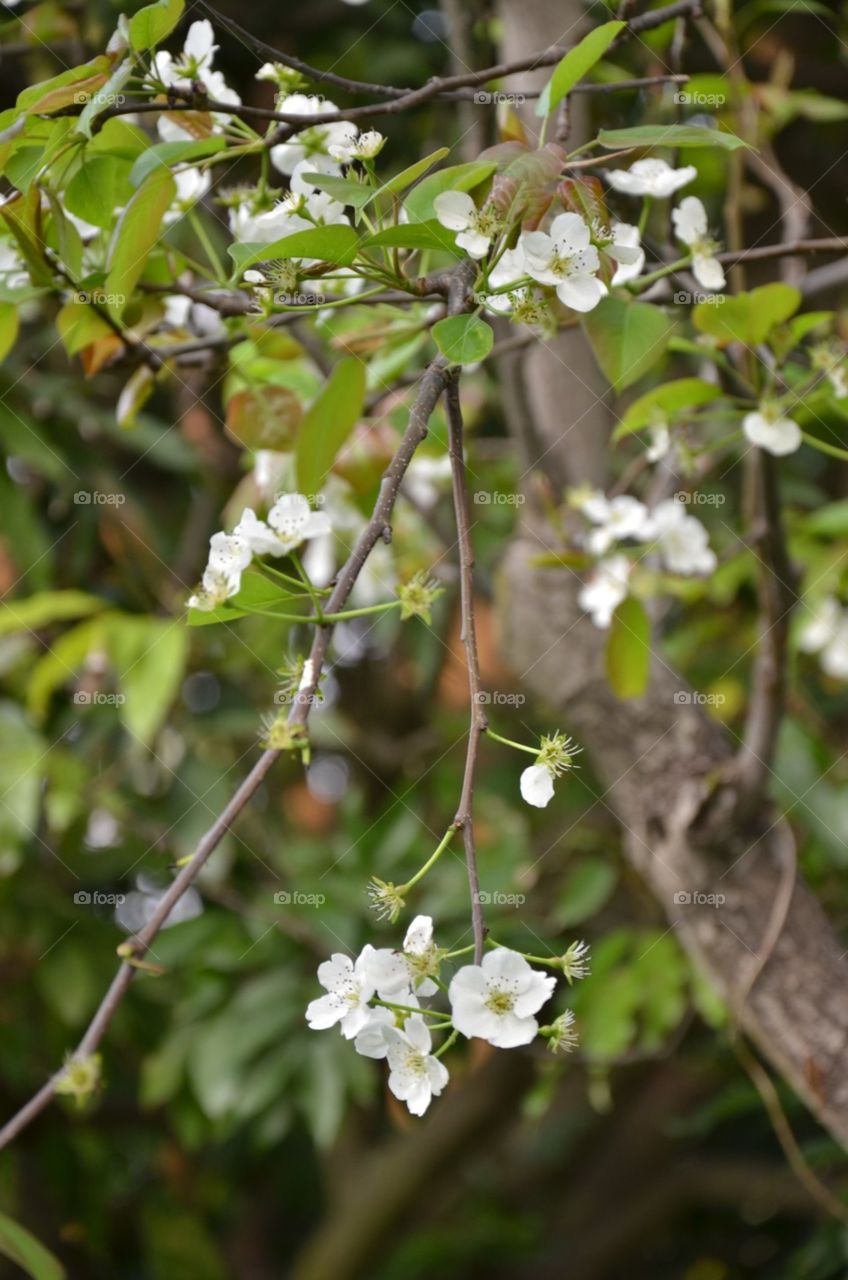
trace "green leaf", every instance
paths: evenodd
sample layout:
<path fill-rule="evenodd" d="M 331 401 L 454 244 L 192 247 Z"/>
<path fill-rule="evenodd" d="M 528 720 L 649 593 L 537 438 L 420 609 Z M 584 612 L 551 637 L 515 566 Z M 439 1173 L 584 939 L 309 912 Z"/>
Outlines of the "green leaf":
<path fill-rule="evenodd" d="M 434 199 L 445 190 L 471 191 L 492 175 L 498 166 L 495 161 L 473 161 L 441 170 L 425 178 L 409 193 L 404 202 L 404 207 L 410 219 L 419 222 L 428 222 L 434 219 Z"/>
<path fill-rule="evenodd" d="M 674 329 L 674 320 L 656 305 L 629 301 L 613 295 L 603 299 L 595 309 L 584 316 L 583 325 L 601 370 L 616 390 L 621 390 L 635 382 L 662 357 Z"/>
<path fill-rule="evenodd" d="M 132 58 L 127 58 L 116 67 L 105 84 L 91 95 L 77 121 L 77 131 L 87 137 L 91 137 L 93 124 L 97 116 L 114 104 L 134 72 L 134 63 Z"/>
<path fill-rule="evenodd" d="M 4 799 L 0 811 L 0 843 L 7 841 L 16 842 L 31 835 L 38 824 L 42 781 L 47 765 L 44 740 L 32 727 L 22 708 L 13 702 L 0 702 L 0 795 Z"/>
<path fill-rule="evenodd" d="M 558 926 L 568 928 L 581 923 L 598 912 L 611 896 L 618 878 L 616 867 L 608 858 L 593 856 L 584 858 L 568 875 L 554 911 L 554 917 Z"/>
<path fill-rule="evenodd" d="M 749 148 L 749 144 L 732 133 L 723 130 L 687 125 L 644 125 L 614 130 L 602 130 L 598 136 L 599 143 L 606 148 L 614 150 L 631 147 L 646 147 L 663 146 L 675 148 L 704 147 L 717 147 L 732 151 L 741 148 Z"/>
<path fill-rule="evenodd" d="M 124 210 L 116 227 L 109 253 L 109 271 L 104 286 L 109 312 L 116 319 L 120 319 L 143 272 L 149 252 L 161 237 L 164 215 L 176 195 L 176 186 L 172 175 L 168 169 L 158 169 L 151 173 L 134 195 Z"/>
<path fill-rule="evenodd" d="M 444 318 L 434 325 L 431 332 L 438 347 L 451 363 L 460 364 L 472 364 L 483 360 L 492 349 L 494 337 L 491 327 L 478 316 L 469 315 Z"/>
<path fill-rule="evenodd" d="M 129 732 L 142 743 L 149 746 L 161 725 L 179 688 L 184 672 L 188 649 L 188 638 L 185 629 L 172 619 L 116 615 L 110 621 L 107 643 L 110 658 L 116 668 L 119 688 L 125 700 L 120 707 L 121 718 Z"/>
<path fill-rule="evenodd" d="M 657 418 L 672 418 L 685 409 L 691 409 L 722 397 L 722 390 L 713 384 L 697 378 L 682 378 L 652 389 L 634 401 L 629 407 L 614 433 L 613 439 L 616 440 L 653 424 Z"/>
<path fill-rule="evenodd" d="M 19 333 L 19 325 L 18 308 L 12 302 L 1 302 L 0 307 L 0 361 L 4 360 L 6 356 L 13 347 Z"/>
<path fill-rule="evenodd" d="M 449 154 L 449 147 L 443 147 L 405 169 L 381 186 L 374 195 L 375 200 L 378 196 L 389 194 L 398 194 L 419 180 L 433 165 L 438 163 Z"/>
<path fill-rule="evenodd" d="M 113 225 L 115 207 L 126 202 L 132 194 L 128 179 L 129 165 L 112 155 L 101 154 L 87 155 L 83 157 L 81 165 L 63 193 L 64 206 L 73 214 L 96 226 L 108 229 Z"/>
<path fill-rule="evenodd" d="M 627 24 L 622 21 L 611 21 L 600 26 L 591 31 L 561 59 L 536 105 L 536 115 L 542 117 L 548 115 L 571 90 L 603 56 L 620 32 Z"/>
<path fill-rule="evenodd" d="M 90 615 L 106 607 L 107 602 L 93 595 L 74 590 L 43 591 L 27 598 L 17 599 L 4 598 L 0 617 L 0 637 L 19 631 L 36 631 L 56 623 Z"/>
<path fill-rule="evenodd" d="M 693 321 L 698 330 L 723 342 L 738 341 L 750 346 L 764 342 L 774 327 L 785 322 L 798 310 L 802 299 L 800 291 L 792 286 L 777 282 L 750 291 L 708 302 L 699 303 L 692 311 Z"/>
<path fill-rule="evenodd" d="M 0 1252 L 23 1269 L 34 1280 L 63 1280 L 66 1275 L 65 1269 L 55 1257 L 25 1228 L 4 1214 L 0 1214 Z"/>
<path fill-rule="evenodd" d="M 373 185 L 354 181 L 336 176 L 307 172 L 302 175 L 304 181 L 327 193 L 334 199 L 346 206 L 350 206 L 358 210 L 368 204 L 376 196 L 376 189 Z"/>
<path fill-rule="evenodd" d="M 113 332 L 104 318 L 91 306 L 74 298 L 63 305 L 56 317 L 57 329 L 63 345 L 68 355 L 72 355 Z"/>
<path fill-rule="evenodd" d="M 618 605 L 613 615 L 606 648 L 606 668 L 609 684 L 615 694 L 621 699 L 630 699 L 641 696 L 647 687 L 650 670 L 650 622 L 642 604 L 633 597 L 628 597 Z"/>
<path fill-rule="evenodd" d="M 111 58 L 101 55 L 86 64 L 68 69 L 54 77 L 24 89 L 17 97 L 16 107 L 30 114 L 44 114 L 87 100 L 88 96 L 106 83 L 112 68 Z"/>
<path fill-rule="evenodd" d="M 277 259 L 302 258 L 315 258 L 335 265 L 350 266 L 355 259 L 360 239 L 354 228 L 344 225 L 330 225 L 296 232 L 267 245 L 239 244 L 229 246 L 229 251 L 239 274 L 255 262 Z"/>
<path fill-rule="evenodd" d="M 159 2 L 146 6 L 133 15 L 129 22 L 129 31 L 131 46 L 137 52 L 143 52 L 158 44 L 175 28 L 183 12 L 185 0 L 159 0 Z"/>
<path fill-rule="evenodd" d="M 307 495 L 318 495 L 340 449 L 358 421 L 363 409 L 366 390 L 366 367 L 358 358 L 349 358 L 339 362 L 319 395 L 307 411 L 298 434 L 296 450 L 296 473 L 298 490 Z"/>
<path fill-rule="evenodd" d="M 363 244 L 362 248 L 397 247 L 416 249 L 432 249 L 456 253 L 455 234 L 435 221 L 402 224 L 388 228 L 368 238 Z"/>
<path fill-rule="evenodd" d="M 137 158 L 129 175 L 129 182 L 133 188 L 138 188 L 150 174 L 161 166 L 169 168 L 179 163 L 205 158 L 226 148 L 228 139 L 218 136 L 212 136 L 202 139 L 159 143 L 142 152 Z"/>

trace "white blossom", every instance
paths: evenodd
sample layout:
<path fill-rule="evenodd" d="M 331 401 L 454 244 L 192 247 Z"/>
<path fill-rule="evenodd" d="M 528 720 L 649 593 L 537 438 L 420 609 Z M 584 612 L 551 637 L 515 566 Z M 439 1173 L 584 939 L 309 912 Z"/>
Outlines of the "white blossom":
<path fill-rule="evenodd" d="M 211 536 L 208 561 L 201 580 L 201 591 L 191 596 L 188 601 L 188 607 L 209 612 L 229 598 L 237 594 L 240 588 L 242 572 L 250 564 L 252 553 L 248 543 L 241 537 L 220 531 Z"/>
<path fill-rule="evenodd" d="M 563 304 L 578 312 L 588 312 L 595 308 L 606 292 L 605 287 L 596 275 L 601 265 L 598 250 L 592 245 L 590 228 L 578 213 L 567 212 L 557 216 L 552 222 L 549 233 L 539 231 L 523 232 L 518 240 L 525 258 L 527 274 L 540 283 L 555 286 L 557 295 Z"/>
<path fill-rule="evenodd" d="M 356 160 L 366 160 L 375 158 L 385 145 L 386 139 L 384 135 L 374 129 L 360 134 L 349 141 L 342 143 L 331 143 L 328 148 L 330 155 L 339 161 L 346 163 Z"/>
<path fill-rule="evenodd" d="M 610 281 L 613 286 L 621 285 L 638 277 L 645 266 L 645 252 L 641 245 L 641 239 L 638 226 L 616 222 L 611 226 L 612 243 L 606 246 L 606 251 L 618 264 Z"/>
<path fill-rule="evenodd" d="M 306 497 L 297 493 L 281 495 L 272 506 L 268 515 L 268 522 L 278 536 L 286 552 L 293 550 L 305 540 L 331 533 L 331 519 L 325 512 L 312 510 Z"/>
<path fill-rule="evenodd" d="M 387 1057 L 389 1068 L 388 1086 L 394 1096 L 405 1103 L 411 1114 L 419 1116 L 426 1112 L 434 1096 L 440 1095 L 448 1082 L 449 1076 L 447 1069 L 432 1053 L 431 1031 L 420 1014 L 412 1014 L 405 1020 L 404 1028 L 386 1029 Z"/>
<path fill-rule="evenodd" d="M 795 421 L 781 415 L 779 410 L 763 404 L 758 411 L 748 413 L 743 420 L 743 431 L 750 442 L 776 456 L 783 456 L 796 451 L 802 443 L 801 429 Z"/>
<path fill-rule="evenodd" d="M 543 808 L 547 806 L 554 794 L 554 780 L 551 771 L 543 764 L 534 764 L 525 769 L 521 774 L 520 783 L 520 792 L 525 802 L 535 807 Z"/>
<path fill-rule="evenodd" d="M 639 159 L 628 169 L 616 169 L 605 173 L 608 182 L 615 190 L 629 195 L 665 198 L 693 180 L 698 175 L 695 166 L 685 166 L 679 169 L 673 169 L 666 161 L 656 158 Z"/>
<path fill-rule="evenodd" d="M 213 101 L 235 106 L 240 104 L 240 96 L 228 86 L 222 72 L 213 69 L 214 57 L 218 47 L 215 43 L 215 32 L 207 18 L 193 22 L 189 27 L 182 52 L 176 59 L 166 50 L 159 50 L 152 59 L 152 72 L 155 79 L 167 86 L 189 91 L 193 83 L 199 81 Z M 192 137 L 191 133 L 163 112 L 158 119 L 157 128 L 161 137 L 167 141 L 184 140 Z M 227 120 L 225 113 L 213 113 L 216 124 Z"/>
<path fill-rule="evenodd" d="M 508 949 L 499 948 L 484 955 L 481 965 L 466 965 L 458 971 L 451 982 L 449 992 L 454 1027 L 467 1037 L 479 1037 L 498 1047 L 509 1048 L 530 1043 L 538 1032 L 538 1023 L 534 1015 L 550 997 L 555 986 L 555 978 L 532 968 L 521 955 Z"/>
<path fill-rule="evenodd" d="M 631 565 L 626 555 L 615 555 L 600 561 L 579 592 L 578 603 L 590 616 L 595 626 L 603 630 L 609 626 L 615 609 L 627 597 L 628 581 Z"/>
<path fill-rule="evenodd" d="M 421 997 L 426 997 L 435 994 L 438 988 L 432 977 L 438 974 L 440 953 L 433 941 L 433 922 L 430 916 L 419 915 L 412 922 L 406 934 L 402 951 L 387 949 L 374 950 L 371 957 L 371 975 L 380 998 L 401 1003 L 409 1003 L 404 997 L 411 992 Z"/>
<path fill-rule="evenodd" d="M 602 555 L 617 541 L 629 538 L 639 538 L 648 518 L 647 507 L 637 499 L 629 495 L 620 495 L 610 499 L 598 492 L 585 498 L 580 508 L 582 513 L 597 526 L 588 533 L 586 540 L 587 549 L 594 555 Z"/>
<path fill-rule="evenodd" d="M 312 1030 L 323 1030 L 338 1024 L 345 1039 L 354 1039 L 367 1024 L 373 1012 L 367 1005 L 374 994 L 374 986 L 369 975 L 372 947 L 365 947 L 355 962 L 342 953 L 336 953 L 318 967 L 318 980 L 328 993 L 310 1002 L 306 1012 L 307 1022 Z"/>
<path fill-rule="evenodd" d="M 437 219 L 447 229 L 457 232 L 456 241 L 458 247 L 464 249 L 473 259 L 482 259 L 487 254 L 492 240 L 500 228 L 500 220 L 492 211 L 485 209 L 478 210 L 471 196 L 464 192 L 456 191 L 445 191 L 435 197 L 433 204 Z"/>
<path fill-rule="evenodd" d="M 272 162 L 279 171 L 291 175 L 298 164 L 306 160 L 312 162 L 316 156 L 330 154 L 330 147 L 350 144 L 356 137 L 358 131 L 355 123 L 344 121 L 334 121 L 309 126 L 286 141 L 271 148 L 270 155 Z M 279 100 L 277 110 L 290 115 L 321 115 L 335 112 L 339 109 L 329 100 L 316 96 L 293 93 Z"/>
<path fill-rule="evenodd" d="M 651 511 L 642 536 L 643 541 L 655 543 L 665 568 L 670 572 L 683 575 L 696 574 L 704 575 L 713 572 L 717 564 L 716 555 L 709 546 L 708 531 L 695 516 L 687 514 L 682 503 L 674 499 L 669 499 L 660 503 Z"/>
<path fill-rule="evenodd" d="M 165 224 L 172 223 L 206 195 L 211 185 L 211 174 L 207 171 L 194 167 L 188 167 L 174 173 L 176 192 L 174 200 L 171 206 L 166 212 L 163 220 Z"/>
<path fill-rule="evenodd" d="M 649 432 L 650 442 L 645 454 L 647 461 L 651 463 L 656 463 L 668 455 L 671 447 L 671 439 L 668 425 L 662 421 L 653 425 Z"/>
<path fill-rule="evenodd" d="M 287 549 L 285 544 L 269 525 L 257 517 L 252 508 L 246 507 L 243 512 L 238 523 L 235 527 L 234 534 L 244 540 L 250 548 L 252 555 L 260 556 L 265 555 L 279 556 L 286 553 Z"/>
<path fill-rule="evenodd" d="M 848 613 L 836 598 L 828 596 L 814 606 L 807 606 L 810 611 L 814 611 L 814 616 L 804 627 L 799 638 L 799 646 L 804 652 L 819 653 L 821 666 L 825 673 L 837 679 L 848 679 Z"/>
<path fill-rule="evenodd" d="M 678 208 L 671 211 L 676 237 L 692 251 L 692 270 L 696 279 L 706 290 L 722 290 L 725 285 L 725 274 L 722 266 L 715 256 L 717 245 L 708 235 L 707 215 L 703 204 L 697 197 L 689 196 L 682 200 Z"/>
<path fill-rule="evenodd" d="M 488 276 L 488 286 L 495 291 L 516 284 L 527 277 L 527 273 L 523 251 L 518 245 L 515 249 L 508 249 L 503 252 Z M 506 292 L 495 292 L 483 294 L 480 299 L 488 310 L 500 315 L 507 315 L 512 311 L 518 291 L 525 297 L 528 292 L 527 288 L 519 291 L 513 290 Z"/>
<path fill-rule="evenodd" d="M 354 1041 L 354 1049 L 363 1056 L 378 1060 L 387 1057 L 389 1037 L 396 1024 L 395 1014 L 389 1009 L 383 1006 L 369 1008 L 369 1016 L 362 1028 L 357 1034 Z"/>

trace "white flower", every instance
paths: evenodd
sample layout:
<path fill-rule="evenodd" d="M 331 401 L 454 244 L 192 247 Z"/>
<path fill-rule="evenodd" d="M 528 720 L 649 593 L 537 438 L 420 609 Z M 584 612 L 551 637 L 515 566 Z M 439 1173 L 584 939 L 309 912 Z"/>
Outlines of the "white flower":
<path fill-rule="evenodd" d="M 311 125 L 302 132 L 295 134 L 287 141 L 270 148 L 271 161 L 279 171 L 290 175 L 299 163 L 305 160 L 312 162 L 317 155 L 330 155 L 330 146 L 350 144 L 356 137 L 358 131 L 355 124 L 345 121 L 334 121 L 321 124 Z M 320 97 L 295 93 L 285 97 L 278 102 L 278 111 L 293 115 L 322 115 L 337 111 L 335 104 L 328 100 Z"/>
<path fill-rule="evenodd" d="M 277 533 L 286 552 L 293 550 L 305 540 L 331 533 L 332 528 L 329 516 L 323 512 L 316 512 L 312 510 L 306 497 L 297 493 L 280 495 L 268 513 L 268 522 Z"/>
<path fill-rule="evenodd" d="M 411 1114 L 419 1116 L 426 1112 L 433 1097 L 440 1095 L 448 1082 L 449 1076 L 447 1069 L 431 1052 L 431 1033 L 422 1016 L 414 1013 L 405 1020 L 404 1029 L 386 1030 L 387 1058 L 390 1071 L 388 1085 L 394 1096 L 405 1103 Z"/>
<path fill-rule="evenodd" d="M 433 204 L 437 219 L 447 229 L 457 232 L 456 240 L 457 246 L 463 249 L 474 259 L 481 259 L 487 254 L 492 239 L 500 228 L 500 221 L 496 214 L 485 209 L 478 210 L 469 194 L 458 191 L 445 191 L 436 196 Z"/>
<path fill-rule="evenodd" d="M 747 414 L 743 420 L 743 431 L 750 442 L 776 456 L 783 456 L 796 451 L 802 443 L 801 429 L 794 420 L 781 416 L 779 410 L 764 405 L 757 411 Z"/>
<path fill-rule="evenodd" d="M 401 1003 L 409 1003 L 404 997 L 410 991 L 423 998 L 437 993 L 438 986 L 432 979 L 439 969 L 439 950 L 433 942 L 433 922 L 430 916 L 419 915 L 412 921 L 405 938 L 402 951 L 379 949 L 373 951 L 371 959 L 371 975 L 380 998 Z"/>
<path fill-rule="evenodd" d="M 483 956 L 482 964 L 465 966 L 459 970 L 451 982 L 449 993 L 454 1027 L 467 1037 L 480 1037 L 497 1047 L 509 1048 L 530 1043 L 538 1032 L 538 1023 L 534 1015 L 550 997 L 555 986 L 555 978 L 533 969 L 520 954 L 504 948 L 499 948 Z"/>
<path fill-rule="evenodd" d="M 655 463 L 667 456 L 670 450 L 671 444 L 670 432 L 667 423 L 660 422 L 650 428 L 650 444 L 645 455 L 648 462 Z"/>
<path fill-rule="evenodd" d="M 512 285 L 525 278 L 527 274 L 523 252 L 519 245 L 513 250 L 508 249 L 503 252 L 488 277 L 488 285 L 493 289 L 500 289 Z M 512 310 L 516 297 L 516 291 L 499 293 L 489 293 L 482 295 L 481 299 L 488 310 L 498 314 L 506 315 Z M 526 294 L 528 290 L 521 290 L 521 294 Z"/>
<path fill-rule="evenodd" d="M 382 1059 L 387 1056 L 389 1037 L 396 1024 L 394 1012 L 387 1008 L 380 1006 L 369 1009 L 368 1019 L 355 1038 L 354 1047 L 359 1054 L 374 1059 Z"/>
<path fill-rule="evenodd" d="M 599 563 L 582 588 L 578 596 L 578 604 L 590 615 L 595 626 L 601 629 L 608 627 L 615 609 L 626 598 L 628 578 L 631 566 L 627 557 L 623 555 L 615 555 Z"/>
<path fill-rule="evenodd" d="M 234 530 L 234 534 L 244 540 L 250 548 L 253 555 L 261 556 L 266 555 L 279 556 L 285 554 L 288 548 L 276 533 L 263 521 L 256 516 L 252 508 L 244 508 L 241 518 Z"/>
<path fill-rule="evenodd" d="M 725 272 L 715 256 L 717 245 L 709 236 L 706 211 L 702 203 L 697 197 L 689 196 L 683 200 L 678 208 L 671 211 L 677 239 L 690 248 L 693 256 L 692 269 L 696 279 L 706 290 L 722 290 L 725 285 Z"/>
<path fill-rule="evenodd" d="M 639 228 L 634 225 L 615 222 L 611 227 L 612 243 L 606 246 L 606 251 L 618 264 L 610 282 L 614 286 L 620 285 L 638 277 L 645 266 L 645 253 L 641 245 Z"/>
<path fill-rule="evenodd" d="M 818 652 L 833 640 L 838 630 L 843 614 L 842 606 L 834 596 L 827 596 L 814 606 L 807 606 L 813 617 L 808 621 L 799 635 L 799 646 L 802 651 L 811 653 Z"/>
<path fill-rule="evenodd" d="M 202 577 L 201 592 L 191 596 L 188 601 L 188 607 L 210 612 L 225 600 L 237 594 L 241 584 L 241 576 L 245 568 L 251 563 L 252 553 L 248 544 L 243 538 L 217 531 L 210 540 L 210 548 L 207 565 Z"/>
<path fill-rule="evenodd" d="M 543 808 L 547 806 L 554 794 L 554 780 L 551 771 L 543 764 L 535 764 L 523 770 L 520 780 L 520 792 L 525 802 L 535 807 Z"/>
<path fill-rule="evenodd" d="M 231 105 L 239 105 L 240 96 L 227 85 L 222 73 L 212 68 L 217 46 L 214 42 L 214 30 L 207 18 L 191 23 L 182 52 L 176 60 L 169 52 L 160 49 L 152 59 L 152 71 L 154 78 L 167 86 L 187 91 L 196 80 L 203 85 L 212 100 Z M 157 129 L 166 141 L 182 140 L 192 137 L 189 131 L 163 113 L 158 118 Z M 228 117 L 221 113 L 215 113 L 216 122 L 225 121 Z"/>
<path fill-rule="evenodd" d="M 607 180 L 616 191 L 635 196 L 650 196 L 660 198 L 668 197 L 680 188 L 693 180 L 698 175 L 695 166 L 686 166 L 680 169 L 674 169 L 663 160 L 655 158 L 647 158 L 636 161 L 628 170 L 616 169 L 605 173 Z"/>
<path fill-rule="evenodd" d="M 340 162 L 349 163 L 354 159 L 362 160 L 373 159 L 379 154 L 386 142 L 386 138 L 379 131 L 371 130 L 342 143 L 331 143 L 328 148 L 330 155 Z"/>
<path fill-rule="evenodd" d="M 578 213 L 567 212 L 557 216 L 552 222 L 549 234 L 539 231 L 523 232 L 518 240 L 525 257 L 527 274 L 542 284 L 555 285 L 558 298 L 563 304 L 578 312 L 591 312 L 605 294 L 605 287 L 597 277 L 600 261 L 597 249 L 592 245 L 589 226 Z"/>
<path fill-rule="evenodd" d="M 582 503 L 581 512 L 597 526 L 586 537 L 586 548 L 594 555 L 603 555 L 615 541 L 639 537 L 648 519 L 648 511 L 644 504 L 630 495 L 622 495 L 609 499 L 599 493 L 588 496 Z"/>
<path fill-rule="evenodd" d="M 203 197 L 208 191 L 211 185 L 211 174 L 196 167 L 190 167 L 174 173 L 176 192 L 174 201 L 169 209 L 165 213 L 163 221 L 168 224 L 176 220 Z"/>
<path fill-rule="evenodd" d="M 805 652 L 819 652 L 821 665 L 826 674 L 839 679 L 848 679 L 848 614 L 834 597 L 827 597 L 816 605 L 813 619 L 805 625 L 799 638 L 799 647 Z"/>
<path fill-rule="evenodd" d="M 671 498 L 658 504 L 650 513 L 648 522 L 642 536 L 643 541 L 655 542 L 665 568 L 670 572 L 678 574 L 710 574 L 717 566 L 717 557 L 709 546 L 707 530 L 696 517 L 687 514 L 682 503 Z"/>
<path fill-rule="evenodd" d="M 355 962 L 342 953 L 336 953 L 318 967 L 318 980 L 328 993 L 310 1002 L 306 1012 L 307 1022 L 312 1030 L 322 1030 L 339 1024 L 343 1037 L 353 1039 L 364 1029 L 373 1013 L 367 1005 L 374 994 L 374 987 L 369 976 L 370 957 L 373 949 L 369 946 L 365 947 Z"/>

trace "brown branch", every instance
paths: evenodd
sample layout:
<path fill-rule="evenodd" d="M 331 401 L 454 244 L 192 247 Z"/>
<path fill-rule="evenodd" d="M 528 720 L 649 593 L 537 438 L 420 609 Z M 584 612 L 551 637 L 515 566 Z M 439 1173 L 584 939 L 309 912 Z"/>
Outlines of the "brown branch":
<path fill-rule="evenodd" d="M 480 898 L 473 819 L 473 794 L 480 739 L 487 727 L 487 717 L 483 706 L 475 620 L 474 593 L 474 553 L 470 535 L 469 505 L 464 450 L 463 425 L 459 385 L 459 375 L 457 370 L 447 383 L 446 396 L 453 495 L 459 554 L 460 576 L 461 638 L 465 649 L 470 701 L 470 720 L 466 758 L 459 806 L 454 821 L 454 827 L 462 829 L 471 902 L 475 964 L 481 964 L 486 931 Z"/>
<path fill-rule="evenodd" d="M 724 251 L 715 256 L 720 262 L 727 264 L 784 257 L 790 255 L 817 252 L 826 252 L 841 253 L 848 252 L 848 237 L 832 237 L 831 238 L 797 239 L 778 244 L 753 247 L 738 251 Z"/>
<path fill-rule="evenodd" d="M 400 485 L 416 449 L 427 435 L 429 418 L 446 385 L 449 375 L 446 360 L 441 356 L 432 361 L 423 375 L 402 441 L 383 476 L 372 515 L 337 578 L 326 604 L 326 614 L 341 612 L 373 547 L 380 540 L 391 540 L 391 516 Z M 260 785 L 279 756 L 278 750 L 265 750 L 162 897 L 153 916 L 132 941 L 132 961 L 137 962 L 151 946 L 171 912 Z M 73 1055 L 73 1059 L 85 1059 L 97 1050 L 135 974 L 135 963 L 124 962 L 120 966 Z M 318 625 L 310 653 L 312 680 L 297 693 L 288 717 L 290 727 L 306 727 L 334 628 L 332 622 Z M 0 1130 L 0 1150 L 7 1145 L 50 1104 L 65 1069 L 56 1073 Z M 475 264 L 462 263 L 453 274 L 448 304 L 455 312 L 466 308 L 466 293 Z"/>

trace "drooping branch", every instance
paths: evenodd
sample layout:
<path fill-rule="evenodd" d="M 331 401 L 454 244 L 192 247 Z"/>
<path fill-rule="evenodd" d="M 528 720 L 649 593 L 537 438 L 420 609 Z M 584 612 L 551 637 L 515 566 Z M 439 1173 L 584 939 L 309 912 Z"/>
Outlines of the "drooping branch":
<path fill-rule="evenodd" d="M 152 945 L 172 911 L 265 778 L 281 753 L 276 750 L 265 750 L 162 897 L 153 915 L 128 945 L 130 958 L 121 965 L 71 1058 L 78 1060 L 90 1057 L 100 1045 L 135 974 L 137 965 Z M 343 609 L 376 542 L 391 539 L 391 517 L 400 486 L 416 450 L 427 435 L 429 419 L 447 383 L 450 369 L 441 355 L 432 361 L 423 375 L 399 447 L 384 474 L 372 514 L 338 576 L 325 607 L 326 614 L 335 615 Z M 291 728 L 306 727 L 327 656 L 334 625 L 326 621 L 317 626 L 309 657 L 311 677 L 298 691 L 287 719 Z M 6 1146 L 50 1104 L 65 1069 L 59 1071 L 0 1129 L 0 1150 Z M 456 311 L 466 308 L 466 292 L 474 263 L 463 263 L 452 275 L 447 304 Z"/>

